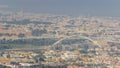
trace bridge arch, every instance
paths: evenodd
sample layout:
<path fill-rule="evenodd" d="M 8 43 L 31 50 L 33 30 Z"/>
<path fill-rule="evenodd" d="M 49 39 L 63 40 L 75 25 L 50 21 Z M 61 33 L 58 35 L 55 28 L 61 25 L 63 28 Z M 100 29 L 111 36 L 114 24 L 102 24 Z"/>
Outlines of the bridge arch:
<path fill-rule="evenodd" d="M 52 45 L 54 47 L 63 41 L 63 40 L 68 39 L 73 37 L 82 38 L 86 39 L 92 42 L 94 42 L 92 43 L 100 47 L 101 47 L 101 45 L 97 43 L 98 42 L 88 37 L 84 36 L 79 36 L 73 35 L 71 36 L 67 36 L 62 38 L 56 42 Z"/>

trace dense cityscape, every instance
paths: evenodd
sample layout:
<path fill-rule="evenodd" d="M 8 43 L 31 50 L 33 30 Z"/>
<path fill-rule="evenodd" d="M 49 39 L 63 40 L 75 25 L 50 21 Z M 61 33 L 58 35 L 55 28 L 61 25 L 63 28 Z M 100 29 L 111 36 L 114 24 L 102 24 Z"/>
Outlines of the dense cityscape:
<path fill-rule="evenodd" d="M 5 66 L 12 68 L 120 68 L 120 49 L 119 51 L 120 45 L 120 20 L 110 17 L 96 17 L 78 16 L 80 17 L 60 15 L 46 14 L 32 13 L 20 11 L 18 12 L 13 12 L 5 11 L 7 12 L 0 11 L 0 63 L 1 67 Z"/>

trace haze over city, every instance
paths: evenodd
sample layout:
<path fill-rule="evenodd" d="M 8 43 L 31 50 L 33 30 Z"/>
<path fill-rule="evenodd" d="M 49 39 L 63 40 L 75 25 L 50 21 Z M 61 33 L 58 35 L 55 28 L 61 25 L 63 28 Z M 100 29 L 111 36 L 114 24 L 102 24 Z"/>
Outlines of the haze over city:
<path fill-rule="evenodd" d="M 87 15 L 94 16 L 109 16 L 120 17 L 119 13 L 120 11 L 120 6 L 119 8 L 120 4 L 119 5 L 120 1 L 120 0 L 0 0 L 0 8 L 1 10 L 5 10 L 20 11 L 20 10 L 32 12 L 47 13 L 56 14 L 60 14 L 64 15 L 63 14 L 67 15 L 78 16 L 82 15 L 89 16 Z"/>
<path fill-rule="evenodd" d="M 120 68 L 120 14 L 119 16 L 120 10 L 120 0 L 0 0 L 0 68 Z"/>

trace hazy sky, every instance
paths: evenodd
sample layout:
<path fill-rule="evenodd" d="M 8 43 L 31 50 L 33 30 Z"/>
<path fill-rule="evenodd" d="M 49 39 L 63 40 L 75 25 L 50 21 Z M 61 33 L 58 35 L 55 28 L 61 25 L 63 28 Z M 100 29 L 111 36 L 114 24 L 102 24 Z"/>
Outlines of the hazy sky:
<path fill-rule="evenodd" d="M 48 13 L 59 14 L 74 15 L 84 15 L 99 16 L 119 16 L 120 18 L 120 0 L 0 0 L 0 10 L 8 10 L 6 9 L 12 10 L 19 11 L 17 10 L 22 10 L 32 12 Z"/>

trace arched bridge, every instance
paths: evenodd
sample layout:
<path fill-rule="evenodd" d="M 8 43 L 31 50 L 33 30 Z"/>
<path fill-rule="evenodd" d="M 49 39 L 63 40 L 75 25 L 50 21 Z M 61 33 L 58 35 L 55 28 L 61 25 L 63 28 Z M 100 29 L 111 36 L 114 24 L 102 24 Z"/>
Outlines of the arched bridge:
<path fill-rule="evenodd" d="M 79 36 L 74 35 L 70 36 L 67 36 L 62 38 L 53 44 L 52 47 L 56 46 L 57 45 L 63 41 L 63 40 L 68 39 L 74 37 L 79 38 L 83 38 L 88 40 L 94 43 L 94 44 L 99 46 L 100 47 L 102 46 L 96 42 L 98 41 L 96 41 L 91 39 L 91 38 L 84 36 Z"/>

